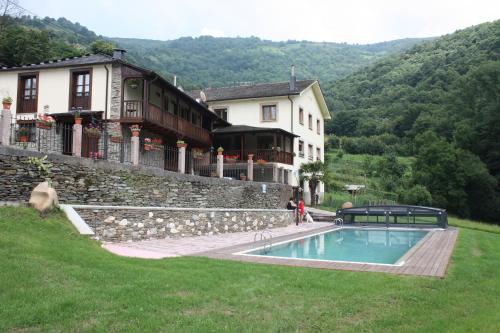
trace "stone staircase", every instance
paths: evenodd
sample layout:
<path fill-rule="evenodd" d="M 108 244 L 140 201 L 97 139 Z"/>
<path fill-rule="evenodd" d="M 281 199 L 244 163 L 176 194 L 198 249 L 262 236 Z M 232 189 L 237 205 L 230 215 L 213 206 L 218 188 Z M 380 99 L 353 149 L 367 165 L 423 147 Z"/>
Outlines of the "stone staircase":
<path fill-rule="evenodd" d="M 327 211 L 309 207 L 306 207 L 306 212 L 307 210 L 315 222 L 331 222 L 333 223 L 336 216 L 335 212 Z"/>

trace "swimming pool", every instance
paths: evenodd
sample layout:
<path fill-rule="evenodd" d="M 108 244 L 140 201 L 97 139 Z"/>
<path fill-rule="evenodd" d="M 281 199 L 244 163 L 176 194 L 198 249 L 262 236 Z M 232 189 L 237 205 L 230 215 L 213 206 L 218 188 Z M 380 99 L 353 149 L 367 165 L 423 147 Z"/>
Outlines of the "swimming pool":
<path fill-rule="evenodd" d="M 275 244 L 271 247 L 266 247 L 245 251 L 239 254 L 247 255 L 312 260 L 321 260 L 362 263 L 394 265 L 403 265 L 405 254 L 426 236 L 430 232 L 426 230 L 384 229 L 349 228 L 343 228 L 329 231 L 306 237 Z"/>

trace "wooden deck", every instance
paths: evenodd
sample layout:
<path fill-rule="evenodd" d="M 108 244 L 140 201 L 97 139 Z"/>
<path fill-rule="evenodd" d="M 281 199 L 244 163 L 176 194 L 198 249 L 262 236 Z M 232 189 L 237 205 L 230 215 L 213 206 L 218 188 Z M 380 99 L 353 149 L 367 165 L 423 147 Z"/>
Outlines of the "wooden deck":
<path fill-rule="evenodd" d="M 315 260 L 310 260 L 256 256 L 249 256 L 237 254 L 237 253 L 252 249 L 264 245 L 263 242 L 256 242 L 238 245 L 201 253 L 195 255 L 218 259 L 224 259 L 267 264 L 273 264 L 328 269 L 355 271 L 381 272 L 394 274 L 407 275 L 412 275 L 436 277 L 444 277 L 453 251 L 458 234 L 458 229 L 452 228 L 444 230 L 439 229 L 433 230 L 420 242 L 407 253 L 400 261 L 404 261 L 402 265 L 389 265 L 369 264 Z M 297 233 L 273 239 L 273 243 L 299 238 L 314 234 L 323 231 L 335 229 L 331 227 L 327 227 L 313 231 Z"/>

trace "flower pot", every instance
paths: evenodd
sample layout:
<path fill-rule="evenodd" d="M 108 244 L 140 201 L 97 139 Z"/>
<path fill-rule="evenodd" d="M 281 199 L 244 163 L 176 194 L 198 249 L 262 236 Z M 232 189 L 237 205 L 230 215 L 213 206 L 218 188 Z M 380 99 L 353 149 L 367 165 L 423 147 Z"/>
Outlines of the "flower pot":
<path fill-rule="evenodd" d="M 121 143 L 122 141 L 122 137 L 116 136 L 111 136 L 110 139 L 111 142 L 116 143 Z"/>
<path fill-rule="evenodd" d="M 149 151 L 153 149 L 151 148 L 153 148 L 151 144 L 144 144 L 144 149 L 145 151 Z"/>
<path fill-rule="evenodd" d="M 187 147 L 187 144 L 185 143 L 177 143 L 177 148 L 183 148 Z"/>
<path fill-rule="evenodd" d="M 74 121 L 75 124 L 81 125 L 82 123 L 82 118 L 75 118 Z"/>
<path fill-rule="evenodd" d="M 7 103 L 3 102 L 3 109 L 6 110 L 10 110 L 11 106 L 12 103 Z"/>
<path fill-rule="evenodd" d="M 20 141 L 21 142 L 25 143 L 28 142 L 28 136 L 23 136 L 25 135 L 19 137 Z"/>
<path fill-rule="evenodd" d="M 132 130 L 132 137 L 139 137 L 140 133 L 140 130 Z"/>
<path fill-rule="evenodd" d="M 245 176 L 240 176 L 240 180 L 245 181 L 246 181 L 247 177 Z"/>
<path fill-rule="evenodd" d="M 53 124 L 47 123 L 37 122 L 36 125 L 37 128 L 42 129 L 51 129 L 52 125 Z"/>

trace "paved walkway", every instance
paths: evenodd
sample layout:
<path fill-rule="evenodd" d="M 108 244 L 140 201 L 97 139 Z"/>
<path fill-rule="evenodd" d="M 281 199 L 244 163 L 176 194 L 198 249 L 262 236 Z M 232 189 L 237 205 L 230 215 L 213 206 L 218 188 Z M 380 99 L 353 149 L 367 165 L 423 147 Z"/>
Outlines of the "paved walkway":
<path fill-rule="evenodd" d="M 249 243 L 254 241 L 256 231 L 229 233 L 210 236 L 203 236 L 179 238 L 171 238 L 165 239 L 134 242 L 118 243 L 111 243 L 103 244 L 103 247 L 109 251 L 118 255 L 131 257 L 157 259 L 172 257 L 192 255 L 202 252 L 207 252 L 237 245 Z M 304 232 L 309 232 L 327 227 L 332 227 L 332 223 L 318 222 L 304 223 L 298 226 L 292 225 L 286 227 L 269 229 L 274 238 Z"/>

